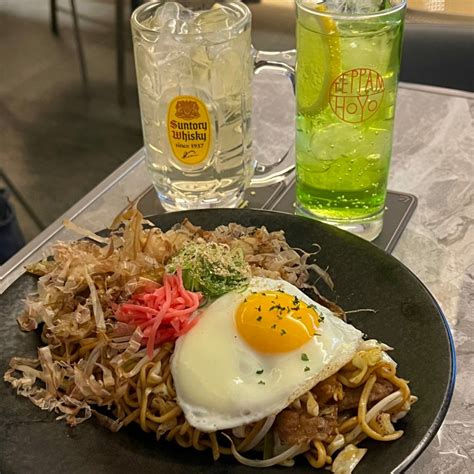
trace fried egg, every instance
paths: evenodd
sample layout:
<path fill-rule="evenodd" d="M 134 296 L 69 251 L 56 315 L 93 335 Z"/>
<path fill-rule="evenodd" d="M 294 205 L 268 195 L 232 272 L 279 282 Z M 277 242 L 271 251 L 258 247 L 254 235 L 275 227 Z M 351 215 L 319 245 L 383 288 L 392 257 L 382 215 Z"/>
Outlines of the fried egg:
<path fill-rule="evenodd" d="M 190 331 L 177 340 L 171 364 L 178 402 L 189 424 L 205 433 L 245 425 L 278 413 L 311 388 L 337 371 L 352 359 L 362 339 L 362 332 L 338 318 L 329 310 L 314 301 L 293 285 L 283 280 L 254 277 L 245 291 L 228 293 L 217 299 L 204 309 L 199 321 Z"/>

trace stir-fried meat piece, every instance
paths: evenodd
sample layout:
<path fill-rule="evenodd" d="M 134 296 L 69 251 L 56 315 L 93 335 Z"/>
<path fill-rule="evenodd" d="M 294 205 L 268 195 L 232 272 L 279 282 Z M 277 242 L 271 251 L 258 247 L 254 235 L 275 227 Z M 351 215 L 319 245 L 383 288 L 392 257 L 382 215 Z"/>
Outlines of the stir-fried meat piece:
<path fill-rule="evenodd" d="M 289 445 L 293 445 L 316 440 L 325 442 L 329 442 L 336 435 L 337 421 L 337 408 L 336 407 L 327 415 L 314 417 L 306 413 L 302 413 L 294 410 L 284 410 L 277 416 L 275 426 L 280 439 L 283 444 Z"/>
<path fill-rule="evenodd" d="M 338 400 L 342 398 L 343 388 L 341 383 L 337 379 L 337 375 L 333 375 L 316 385 L 317 386 L 312 389 L 312 393 L 316 396 L 319 405 L 324 405 L 334 400 Z"/>
<path fill-rule="evenodd" d="M 340 411 L 357 408 L 363 388 L 363 386 L 355 388 L 344 388 L 344 396 L 342 400 L 337 403 Z M 387 380 L 381 379 L 376 381 L 369 397 L 369 405 L 381 400 L 392 393 L 396 388 Z"/>

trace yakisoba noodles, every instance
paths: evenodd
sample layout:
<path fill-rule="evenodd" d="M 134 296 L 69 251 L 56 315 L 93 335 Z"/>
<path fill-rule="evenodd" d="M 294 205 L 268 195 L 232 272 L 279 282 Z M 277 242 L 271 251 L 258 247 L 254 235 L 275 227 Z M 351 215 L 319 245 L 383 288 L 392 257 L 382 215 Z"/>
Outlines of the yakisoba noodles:
<path fill-rule="evenodd" d="M 240 462 L 251 466 L 262 467 L 278 464 L 291 466 L 296 456 L 302 455 L 315 469 L 330 465 L 333 472 L 351 472 L 367 450 L 356 446 L 366 438 L 382 441 L 394 441 L 404 434 L 392 425 L 407 413 L 416 398 L 410 392 L 407 382 L 396 375 L 396 365 L 387 354 L 389 347 L 372 340 L 361 342 L 351 361 L 294 400 L 283 410 L 248 424 L 214 432 L 202 432 L 190 425 L 179 405 L 171 371 L 171 360 L 175 347 L 174 339 L 166 342 L 169 334 L 179 335 L 187 330 L 184 307 L 190 295 L 176 282 L 173 292 L 180 298 L 167 322 L 152 323 L 135 315 L 133 320 L 118 316 L 123 305 L 138 293 L 158 295 L 165 272 L 171 261 L 192 243 L 224 245 L 239 254 L 231 256 L 234 261 L 243 258 L 252 275 L 285 280 L 300 288 L 316 289 L 310 282 L 310 273 L 315 272 L 331 286 L 327 273 L 309 260 L 311 255 L 289 247 L 282 232 L 269 232 L 264 228 L 247 228 L 234 224 L 219 227 L 213 231 L 205 231 L 186 221 L 167 232 L 146 225 L 140 213 L 132 206 L 115 220 L 111 237 L 106 239 L 87 232 L 88 240 L 55 244 L 52 257 L 32 266 L 28 270 L 40 276 L 37 295 L 27 300 L 25 313 L 18 318 L 21 328 L 30 331 L 40 327 L 43 347 L 38 348 L 38 359 L 14 357 L 4 379 L 40 408 L 55 411 L 71 425 L 76 425 L 94 415 L 113 432 L 133 423 L 160 439 L 200 451 L 209 450 L 216 461 L 221 455 L 232 455 Z M 316 293 L 312 298 L 342 316 L 342 310 Z M 212 291 L 227 291 L 224 285 L 212 286 Z M 226 276 L 233 276 L 227 283 L 235 281 L 235 275 L 226 268 Z"/>

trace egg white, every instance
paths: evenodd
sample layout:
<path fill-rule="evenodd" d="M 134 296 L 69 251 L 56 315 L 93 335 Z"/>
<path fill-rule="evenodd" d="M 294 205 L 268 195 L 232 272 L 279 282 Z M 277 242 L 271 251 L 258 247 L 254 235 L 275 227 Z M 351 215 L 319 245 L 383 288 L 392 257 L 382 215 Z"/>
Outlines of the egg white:
<path fill-rule="evenodd" d="M 171 363 L 174 382 L 177 394 L 177 401 L 191 426 L 205 432 L 209 432 L 241 426 L 280 412 L 293 401 L 321 381 L 332 375 L 352 359 L 362 339 L 362 333 L 358 330 L 335 316 L 331 311 L 315 302 L 296 287 L 283 280 L 254 277 L 244 292 L 231 292 L 217 299 L 205 309 L 198 323 L 188 333 L 177 340 Z M 242 301 L 252 292 L 260 292 L 266 290 L 281 290 L 290 295 L 296 296 L 307 304 L 316 306 L 317 310 L 324 318 L 319 327 L 320 335 L 315 336 L 301 347 L 291 352 L 274 354 L 258 352 L 247 344 L 239 335 L 235 322 L 235 312 Z M 308 361 L 302 360 L 302 353 L 307 355 Z"/>

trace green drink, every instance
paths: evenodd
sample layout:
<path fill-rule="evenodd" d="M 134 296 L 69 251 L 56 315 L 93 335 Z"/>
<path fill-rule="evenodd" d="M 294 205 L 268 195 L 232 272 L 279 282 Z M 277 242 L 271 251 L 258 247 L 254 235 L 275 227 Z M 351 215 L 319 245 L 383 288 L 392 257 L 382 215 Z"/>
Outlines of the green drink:
<path fill-rule="evenodd" d="M 296 84 L 297 106 L 296 141 L 297 195 L 297 212 L 343 227 L 371 240 L 381 232 L 391 152 L 395 105 L 402 40 L 405 0 L 382 1 L 381 11 L 369 13 L 331 13 L 332 3 L 297 0 L 298 12 L 297 35 L 297 75 Z"/>

